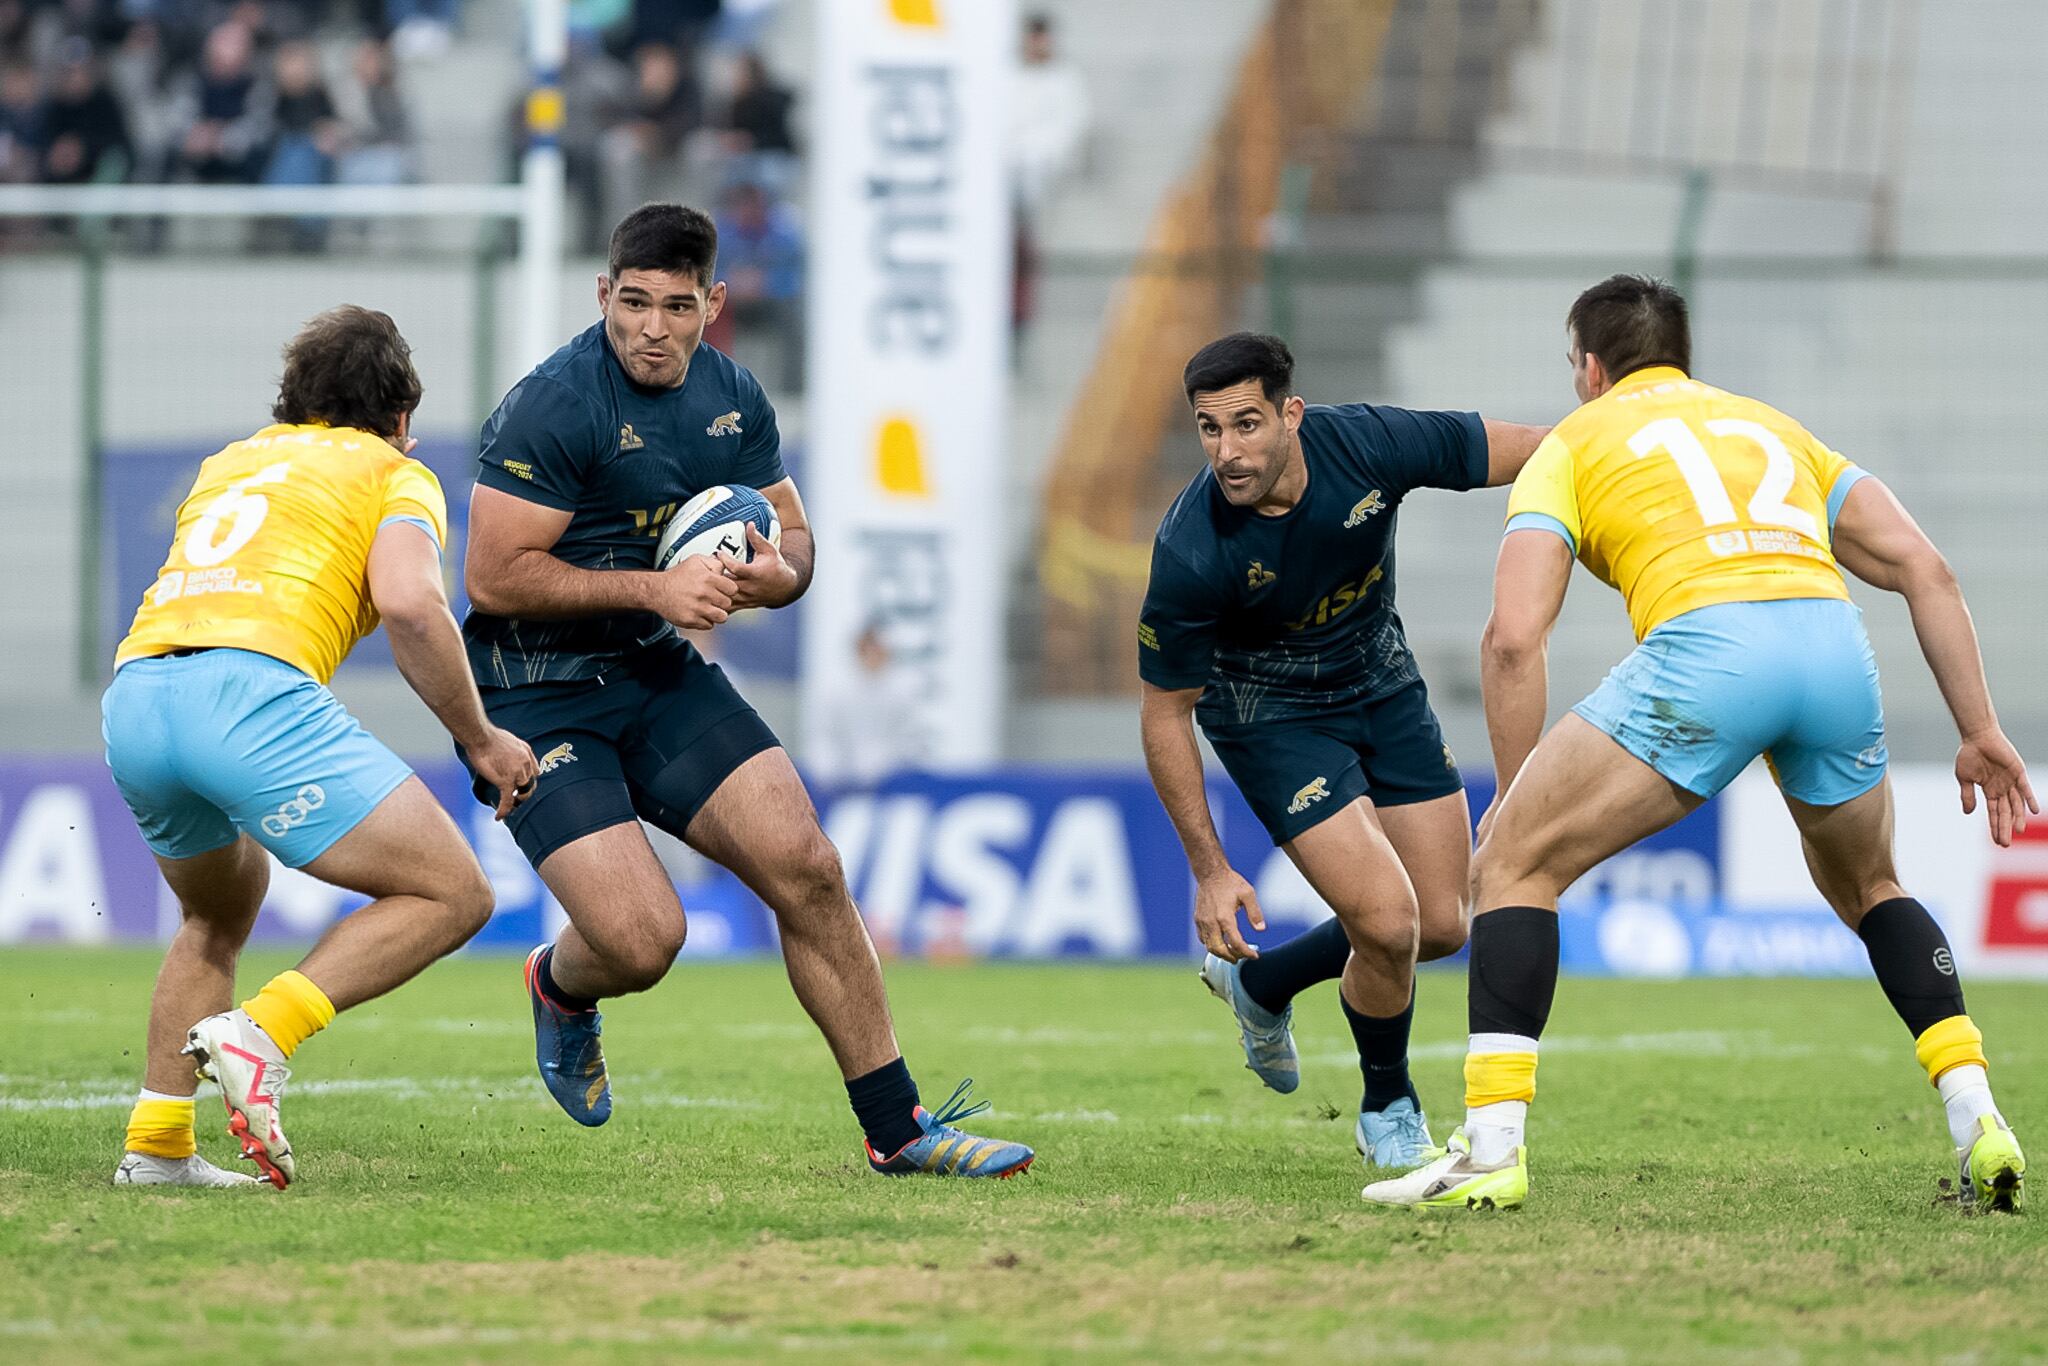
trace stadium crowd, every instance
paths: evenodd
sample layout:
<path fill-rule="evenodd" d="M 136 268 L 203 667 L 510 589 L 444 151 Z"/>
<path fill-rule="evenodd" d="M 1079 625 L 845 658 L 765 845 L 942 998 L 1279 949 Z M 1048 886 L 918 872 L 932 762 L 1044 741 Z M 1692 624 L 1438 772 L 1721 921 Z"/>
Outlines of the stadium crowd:
<path fill-rule="evenodd" d="M 419 178 L 421 121 L 405 86 L 410 73 L 448 51 L 463 17 L 461 0 L 0 0 L 0 184 L 187 183 L 242 185 L 394 185 Z M 611 223 L 636 203 L 690 188 L 723 205 L 760 255 L 794 236 L 787 195 L 794 178 L 793 95 L 744 44 L 772 4 L 690 0 L 571 0 L 572 54 L 564 78 L 570 118 L 563 140 L 583 217 Z M 771 256 L 759 272 L 764 291 L 790 291 L 800 261 Z M 315 250 L 327 240 L 320 231 L 297 231 L 291 245 Z M 508 130 L 507 151 L 516 154 L 523 138 L 515 122 Z"/>

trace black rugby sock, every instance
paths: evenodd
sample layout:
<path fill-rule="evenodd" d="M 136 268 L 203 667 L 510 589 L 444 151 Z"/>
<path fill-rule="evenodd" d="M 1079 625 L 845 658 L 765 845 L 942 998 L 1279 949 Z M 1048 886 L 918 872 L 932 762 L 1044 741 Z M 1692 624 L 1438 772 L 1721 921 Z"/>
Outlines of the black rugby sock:
<path fill-rule="evenodd" d="M 1865 945 L 1878 981 L 1894 1008 L 1916 1039 L 1942 1020 L 1966 1014 L 1963 993 L 1950 947 L 1942 928 L 1916 899 L 1905 897 L 1879 903 L 1865 914 L 1857 929 Z"/>
<path fill-rule="evenodd" d="M 591 1011 L 597 1009 L 598 999 L 575 996 L 565 992 L 556 982 L 551 971 L 552 958 L 555 948 L 551 945 L 539 958 L 535 971 L 536 981 L 543 995 L 561 1009 L 571 1013 Z"/>
<path fill-rule="evenodd" d="M 1408 1049 L 1414 1004 L 1413 989 L 1407 1006 L 1397 1015 L 1385 1018 L 1368 1016 L 1356 1011 L 1339 991 L 1339 999 L 1345 1018 L 1351 1029 L 1359 1054 L 1364 1087 L 1360 1110 L 1369 1113 L 1381 1112 L 1394 1102 L 1406 1097 L 1420 1110 L 1420 1101 L 1409 1077 Z"/>
<path fill-rule="evenodd" d="M 1281 1013 L 1301 991 L 1322 982 L 1341 978 L 1351 949 L 1342 924 L 1334 917 L 1276 947 L 1262 950 L 1259 957 L 1244 961 L 1240 966 L 1240 981 L 1251 1000 L 1273 1014 Z"/>
<path fill-rule="evenodd" d="M 868 1073 L 845 1082 L 850 1104 L 863 1130 L 870 1148 L 880 1158 L 889 1158 L 924 1135 L 913 1114 L 920 1101 L 918 1090 L 904 1060 L 900 1057 Z"/>

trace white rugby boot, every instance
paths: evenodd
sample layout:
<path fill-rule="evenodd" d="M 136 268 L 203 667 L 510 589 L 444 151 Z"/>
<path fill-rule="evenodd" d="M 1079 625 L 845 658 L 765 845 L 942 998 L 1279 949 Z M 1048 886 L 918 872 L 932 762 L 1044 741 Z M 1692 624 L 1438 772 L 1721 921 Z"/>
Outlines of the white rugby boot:
<path fill-rule="evenodd" d="M 194 1058 L 200 1077 L 217 1083 L 230 1116 L 229 1129 L 241 1144 L 243 1156 L 253 1161 L 274 1186 L 283 1191 L 295 1177 L 295 1164 L 290 1146 L 283 1133 L 279 1114 L 283 1089 L 291 1073 L 274 1041 L 241 1009 L 203 1018 L 188 1031 L 188 1046 L 181 1052 Z"/>
<path fill-rule="evenodd" d="M 262 1182 L 251 1175 L 220 1169 L 198 1154 L 176 1159 L 126 1151 L 112 1178 L 115 1185 L 151 1186 L 175 1186 L 209 1188 L 240 1188 L 261 1186 Z"/>

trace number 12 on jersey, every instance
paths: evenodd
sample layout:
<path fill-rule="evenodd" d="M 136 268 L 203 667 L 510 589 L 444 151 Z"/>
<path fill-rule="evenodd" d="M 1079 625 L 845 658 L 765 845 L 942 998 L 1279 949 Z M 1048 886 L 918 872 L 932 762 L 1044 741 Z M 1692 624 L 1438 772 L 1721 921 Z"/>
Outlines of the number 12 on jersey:
<path fill-rule="evenodd" d="M 1814 514 L 1785 501 L 1796 479 L 1793 456 L 1776 434 L 1760 424 L 1746 419 L 1718 418 L 1703 424 L 1711 437 L 1726 440 L 1746 440 L 1762 450 L 1766 461 L 1764 474 L 1746 508 L 1749 523 L 1795 531 L 1819 548 L 1826 544 Z M 1705 526 L 1710 529 L 1739 522 L 1728 486 L 1698 432 L 1683 418 L 1667 417 L 1647 423 L 1630 438 L 1627 445 L 1641 458 L 1663 451 L 1673 459 L 1689 489 Z M 1739 529 L 1709 535 L 1709 548 L 1717 555 L 1739 554 L 1751 549 L 1781 552 L 1789 547 L 1778 543 L 1752 545 L 1752 535 Z"/>

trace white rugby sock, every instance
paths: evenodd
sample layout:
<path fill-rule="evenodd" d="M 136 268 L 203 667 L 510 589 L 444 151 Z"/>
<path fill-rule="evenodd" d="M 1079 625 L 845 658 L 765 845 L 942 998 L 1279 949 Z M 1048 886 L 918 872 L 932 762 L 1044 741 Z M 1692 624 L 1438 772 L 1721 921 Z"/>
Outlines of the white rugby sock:
<path fill-rule="evenodd" d="M 1975 1064 L 1963 1064 L 1945 1071 L 1936 1084 L 1945 1107 L 1948 1125 L 1954 1143 L 1958 1150 L 1967 1150 L 1980 1134 L 1979 1119 L 1987 1115 L 2003 1120 L 1991 1095 L 1985 1068 Z"/>

